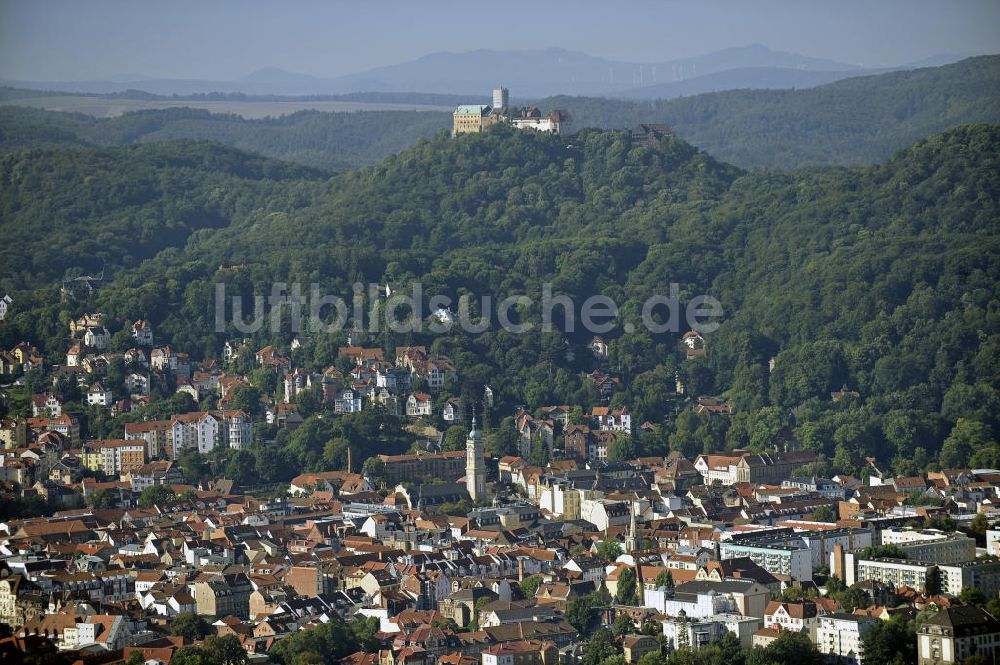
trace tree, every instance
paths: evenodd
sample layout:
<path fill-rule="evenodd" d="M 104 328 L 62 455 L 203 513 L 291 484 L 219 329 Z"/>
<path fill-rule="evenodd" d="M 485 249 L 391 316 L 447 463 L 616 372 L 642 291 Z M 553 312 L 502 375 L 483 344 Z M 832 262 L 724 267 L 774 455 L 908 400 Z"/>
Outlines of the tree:
<path fill-rule="evenodd" d="M 840 578 L 835 575 L 830 575 L 830 577 L 826 578 L 826 592 L 829 597 L 832 594 L 839 593 L 847 589 L 847 585 Z"/>
<path fill-rule="evenodd" d="M 635 629 L 634 624 L 629 616 L 625 613 L 621 613 L 616 618 L 612 626 L 612 631 L 616 637 L 620 637 L 624 635 L 632 633 Z"/>
<path fill-rule="evenodd" d="M 244 383 L 238 383 L 228 392 L 226 396 L 229 401 L 230 408 L 234 410 L 241 410 L 253 417 L 261 412 L 261 392 L 257 387 Z"/>
<path fill-rule="evenodd" d="M 529 599 L 534 598 L 537 590 L 543 579 L 540 575 L 530 575 L 521 580 L 519 587 L 524 598 Z"/>
<path fill-rule="evenodd" d="M 202 617 L 192 612 L 179 614 L 171 624 L 171 630 L 173 635 L 180 636 L 192 641 L 199 641 L 215 632 L 211 625 Z"/>
<path fill-rule="evenodd" d="M 347 625 L 336 622 L 330 622 L 310 629 L 295 632 L 276 642 L 269 653 L 271 658 L 284 665 L 295 665 L 302 658 L 314 663 L 312 654 L 321 654 L 323 665 L 335 665 L 342 657 L 358 650 L 359 642 L 351 625 Z"/>
<path fill-rule="evenodd" d="M 871 604 L 871 597 L 864 589 L 855 585 L 836 595 L 836 599 L 842 606 L 845 612 L 852 613 L 855 609 L 869 607 Z"/>
<path fill-rule="evenodd" d="M 377 637 L 379 630 L 379 620 L 375 617 L 368 617 L 358 616 L 351 620 L 349 626 L 354 639 L 357 641 L 360 649 L 368 653 L 374 652 L 378 649 L 379 641 Z"/>
<path fill-rule="evenodd" d="M 133 648 L 125 662 L 125 665 L 145 665 L 145 660 L 144 655 L 142 650 Z"/>
<path fill-rule="evenodd" d="M 176 492 L 168 485 L 159 484 L 146 487 L 141 493 L 138 501 L 139 507 L 149 507 L 170 501 L 176 498 Z"/>
<path fill-rule="evenodd" d="M 636 453 L 634 441 L 632 436 L 624 432 L 617 432 L 614 439 L 608 449 L 608 459 L 611 461 L 622 461 L 636 458 Z"/>
<path fill-rule="evenodd" d="M 582 661 L 582 665 L 600 665 L 605 659 L 620 654 L 621 650 L 613 633 L 610 629 L 605 627 L 597 630 L 584 647 Z"/>
<path fill-rule="evenodd" d="M 89 505 L 96 510 L 101 510 L 114 508 L 117 504 L 117 498 L 115 494 L 108 490 L 103 488 L 96 491 L 88 500 Z"/>
<path fill-rule="evenodd" d="M 866 665 L 895 665 L 899 663 L 915 663 L 917 659 L 917 652 L 916 623 L 900 615 L 892 616 L 888 621 L 876 621 L 862 637 Z"/>
<path fill-rule="evenodd" d="M 520 436 L 515 427 L 513 418 L 508 416 L 503 419 L 497 427 L 489 432 L 486 436 L 485 446 L 486 450 L 499 457 L 520 454 Z"/>
<path fill-rule="evenodd" d="M 655 587 L 658 589 L 662 587 L 667 589 L 669 591 L 673 591 L 675 584 L 672 573 L 668 568 L 658 573 L 655 582 Z"/>
<path fill-rule="evenodd" d="M 982 607 L 986 604 L 987 599 L 982 590 L 977 587 L 967 587 L 963 588 L 958 597 L 961 602 L 966 605 Z"/>
<path fill-rule="evenodd" d="M 442 450 L 447 451 L 455 451 L 464 450 L 466 445 L 467 429 L 460 425 L 451 425 L 445 432 L 442 445 Z"/>
<path fill-rule="evenodd" d="M 539 431 L 532 435 L 530 451 L 525 461 L 530 465 L 541 467 L 547 466 L 549 459 L 549 449 L 542 437 Z"/>
<path fill-rule="evenodd" d="M 979 513 L 970 521 L 967 531 L 969 535 L 975 538 L 979 546 L 985 546 L 986 542 L 986 533 L 990 526 L 989 520 L 984 513 Z"/>
<path fill-rule="evenodd" d="M 369 457 L 362 465 L 361 473 L 378 487 L 384 487 L 386 479 L 386 469 L 385 464 L 379 457 Z"/>
<path fill-rule="evenodd" d="M 192 646 L 187 646 L 179 649 L 172 655 L 170 661 L 171 665 L 222 665 L 215 655 L 202 647 Z"/>
<path fill-rule="evenodd" d="M 565 615 L 566 620 L 580 633 L 584 635 L 589 634 L 591 626 L 597 618 L 597 613 L 595 609 L 596 599 L 595 594 L 589 594 L 585 596 L 571 596 L 567 604 Z"/>
<path fill-rule="evenodd" d="M 204 639 L 204 649 L 209 653 L 213 655 L 219 665 L 243 665 L 248 662 L 248 657 L 239 640 L 235 635 L 228 635 L 221 637 L 210 635 Z"/>
<path fill-rule="evenodd" d="M 989 427 L 984 423 L 964 418 L 959 418 L 942 446 L 940 454 L 940 464 L 946 468 L 953 468 L 965 466 L 976 451 L 996 445 Z"/>
<path fill-rule="evenodd" d="M 623 552 L 623 547 L 619 541 L 612 539 L 607 539 L 600 543 L 597 550 L 597 556 L 603 560 L 610 563 L 615 561 Z"/>
<path fill-rule="evenodd" d="M 833 522 L 837 520 L 837 517 L 829 506 L 821 505 L 812 512 L 811 520 L 819 522 Z"/>
<path fill-rule="evenodd" d="M 621 570 L 619 574 L 618 583 L 615 596 L 617 601 L 622 604 L 632 606 L 637 606 L 640 602 L 637 585 L 636 573 L 634 569 L 630 567 L 626 567 Z"/>
<path fill-rule="evenodd" d="M 892 558 L 905 559 L 906 555 L 896 544 L 889 543 L 881 545 L 872 546 L 862 549 L 858 554 L 858 559 Z"/>
<path fill-rule="evenodd" d="M 806 634 L 788 631 L 782 631 L 778 638 L 763 649 L 756 648 L 747 653 L 746 660 L 746 665 L 786 665 L 792 663 L 799 665 L 822 665 L 824 661 L 823 657 Z"/>

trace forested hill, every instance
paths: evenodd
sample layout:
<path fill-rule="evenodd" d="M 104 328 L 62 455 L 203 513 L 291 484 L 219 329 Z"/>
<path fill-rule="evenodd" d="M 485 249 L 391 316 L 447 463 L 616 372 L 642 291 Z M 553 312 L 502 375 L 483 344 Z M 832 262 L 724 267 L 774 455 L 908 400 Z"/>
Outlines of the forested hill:
<path fill-rule="evenodd" d="M 996 437 L 1000 407 L 1000 284 L 1000 127 L 967 125 L 920 142 L 877 167 L 816 169 L 794 174 L 746 172 L 715 160 L 678 139 L 654 148 L 632 146 L 624 132 L 586 131 L 573 140 L 500 128 L 487 134 L 426 140 L 376 165 L 328 179 L 293 179 L 271 183 L 266 198 L 252 179 L 233 178 L 220 187 L 237 212 L 188 236 L 182 249 L 169 248 L 141 265 L 119 271 L 94 303 L 64 303 L 48 291 L 15 293 L 16 309 L 0 329 L 4 346 L 30 338 L 58 358 L 66 343 L 61 331 L 69 316 L 94 306 L 115 320 L 151 319 L 159 341 L 198 355 L 218 355 L 224 339 L 241 333 L 214 333 L 214 284 L 226 282 L 228 293 L 268 295 L 273 281 L 317 283 L 323 293 L 349 296 L 354 282 L 422 283 L 424 295 L 529 295 L 536 301 L 519 315 L 537 322 L 542 284 L 577 301 L 598 293 L 611 297 L 623 310 L 611 339 L 610 367 L 621 374 L 622 387 L 611 403 L 630 405 L 636 422 L 651 421 L 661 427 L 637 440 L 637 452 L 677 449 L 687 453 L 772 444 L 783 428 L 792 428 L 799 445 L 824 453 L 815 471 L 859 473 L 866 455 L 876 455 L 904 474 L 926 465 L 1000 466 Z M 584 373 L 593 369 L 585 332 L 516 335 L 499 329 L 494 325 L 482 334 L 426 335 L 378 332 L 368 343 L 385 347 L 424 342 L 459 367 L 460 393 L 472 399 L 486 382 L 495 388 L 499 414 L 520 403 L 533 409 L 548 404 L 594 405 L 598 398 Z M 708 336 L 706 358 L 686 362 L 678 351 L 679 333 L 649 334 L 637 314 L 648 296 L 667 293 L 670 282 L 679 282 L 682 302 L 702 293 L 720 299 L 726 314 L 721 328 Z M 293 353 L 298 364 L 316 370 L 334 363 L 343 334 L 321 334 Z M 733 420 L 699 417 L 673 388 L 679 375 L 691 396 L 716 395 L 733 403 Z M 68 181 L 97 200 L 115 196 L 127 183 L 99 179 L 87 185 L 85 173 L 66 174 Z M 169 201 L 196 199 L 204 186 L 194 178 L 170 191 Z M 184 144 L 140 150 L 193 151 L 192 164 L 219 148 Z M 291 332 L 273 335 L 263 330 L 252 343 L 288 346 Z M 63 157 L 55 153 L 36 153 L 38 173 Z M 830 393 L 846 386 L 860 396 L 833 402 Z M 79 217 L 100 229 L 101 218 L 82 208 Z M 28 217 L 15 230 L 31 228 Z"/>
<path fill-rule="evenodd" d="M 944 66 L 851 79 L 807 90 L 737 90 L 662 101 L 642 102 L 614 99 L 555 97 L 536 102 L 542 109 L 565 108 L 573 112 L 577 127 L 626 128 L 642 123 L 664 123 L 674 128 L 679 136 L 722 160 L 744 167 L 764 167 L 789 170 L 804 166 L 872 164 L 919 140 L 964 123 L 1000 122 L 1000 56 L 983 56 Z M 450 126 L 450 113 L 437 111 L 362 111 L 350 113 L 302 112 L 280 118 L 255 120 L 185 108 L 136 112 L 108 119 L 14 107 L 0 107 L 0 153 L 45 146 L 78 145 L 104 146 L 178 139 L 213 140 L 268 156 L 314 166 L 342 170 L 370 164 Z"/>
<path fill-rule="evenodd" d="M 666 123 L 686 140 L 722 160 L 745 167 L 784 169 L 818 165 L 863 165 L 881 161 L 914 142 L 964 123 L 1000 123 L 1000 55 L 971 58 L 944 66 L 847 79 L 819 87 L 802 90 L 736 90 L 646 103 L 594 98 L 552 97 L 538 103 L 544 108 L 568 108 L 580 126 L 623 128 L 642 123 Z"/>
<path fill-rule="evenodd" d="M 342 171 L 372 163 L 451 126 L 451 113 L 437 111 L 366 111 L 327 113 L 315 111 L 304 111 L 274 118 L 246 119 L 236 115 L 210 113 L 206 110 L 186 108 L 139 111 L 114 118 L 98 119 L 81 114 L 46 111 L 23 107 L 0 107 L 0 152 L 14 152 L 28 148 L 85 145 L 94 147 L 161 142 L 184 139 L 215 141 L 247 151 L 306 165 Z"/>
<path fill-rule="evenodd" d="M 192 232 L 228 226 L 234 218 L 275 205 L 275 201 L 290 199 L 313 182 L 329 177 L 324 172 L 249 154 L 217 144 L 184 141 L 158 145 L 119 147 L 99 150 L 80 148 L 35 150 L 0 157 L 0 228 L 6 240 L 0 247 L 0 290 L 17 291 L 36 287 L 79 273 L 117 272 L 119 268 L 134 266 L 164 249 L 183 246 Z"/>

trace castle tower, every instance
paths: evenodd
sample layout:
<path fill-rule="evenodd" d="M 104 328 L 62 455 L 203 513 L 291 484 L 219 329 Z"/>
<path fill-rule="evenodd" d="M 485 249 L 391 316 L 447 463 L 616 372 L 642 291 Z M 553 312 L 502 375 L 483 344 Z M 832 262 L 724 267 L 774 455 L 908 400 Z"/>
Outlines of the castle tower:
<path fill-rule="evenodd" d="M 484 446 L 481 433 L 477 431 L 475 415 L 473 416 L 472 427 L 467 440 L 466 479 L 468 493 L 475 502 L 486 500 L 486 472 L 484 460 Z"/>
<path fill-rule="evenodd" d="M 503 87 L 494 88 L 492 99 L 493 103 L 492 106 L 494 111 L 498 113 L 504 113 L 507 109 L 509 105 L 509 92 L 507 88 Z"/>

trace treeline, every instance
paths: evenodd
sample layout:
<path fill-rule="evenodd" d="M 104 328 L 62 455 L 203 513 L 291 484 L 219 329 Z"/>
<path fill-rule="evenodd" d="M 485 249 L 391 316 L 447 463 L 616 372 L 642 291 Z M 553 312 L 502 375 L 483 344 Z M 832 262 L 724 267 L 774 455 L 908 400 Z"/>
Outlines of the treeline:
<path fill-rule="evenodd" d="M 627 128 L 643 123 L 663 123 L 673 128 L 679 136 L 719 159 L 739 166 L 790 170 L 807 166 L 874 164 L 917 141 L 965 123 L 1000 122 L 1000 56 L 983 56 L 940 67 L 853 78 L 806 90 L 737 90 L 650 102 L 586 97 L 552 97 L 535 102 L 541 109 L 565 108 L 574 115 L 574 127 Z M 211 140 L 276 158 L 340 171 L 372 163 L 451 126 L 451 113 L 439 111 L 363 111 L 348 113 L 302 112 L 283 117 L 254 120 L 184 108 L 136 112 L 109 119 L 0 106 L 0 153 L 52 145 L 112 145 L 180 139 Z M 348 101 L 400 101 L 454 105 L 461 97 L 390 93 L 357 93 L 336 97 Z M 16 100 L 23 91 L 6 89 L 7 98 Z M 468 103 L 489 101 L 482 99 L 464 99 Z"/>
<path fill-rule="evenodd" d="M 304 111 L 274 118 L 246 119 L 236 115 L 214 114 L 202 109 L 180 108 L 137 111 L 113 118 L 98 119 L 80 114 L 68 114 L 14 106 L 0 108 L 0 153 L 33 148 L 76 145 L 111 146 L 179 140 L 216 141 L 239 149 L 309 166 L 342 171 L 375 162 L 451 125 L 451 113 L 438 111 L 367 111 L 332 113 Z"/>
<path fill-rule="evenodd" d="M 687 141 L 722 160 L 741 166 L 788 170 L 805 166 L 874 164 L 917 141 L 964 123 L 992 123 L 1000 121 L 1000 56 L 985 56 L 967 59 L 951 65 L 852 78 L 805 90 L 736 90 L 649 102 L 593 98 L 551 97 L 538 102 L 542 108 L 567 108 L 573 113 L 577 126 L 624 128 L 643 123 L 666 123 Z"/>

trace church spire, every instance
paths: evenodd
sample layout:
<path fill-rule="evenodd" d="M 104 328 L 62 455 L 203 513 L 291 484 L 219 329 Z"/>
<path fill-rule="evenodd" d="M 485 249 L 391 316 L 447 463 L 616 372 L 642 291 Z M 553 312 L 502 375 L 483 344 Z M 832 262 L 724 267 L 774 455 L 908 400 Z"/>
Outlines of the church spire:
<path fill-rule="evenodd" d="M 639 550 L 639 540 L 637 532 L 637 524 L 636 520 L 635 507 L 630 502 L 630 522 L 628 531 L 626 535 L 626 551 L 630 553 Z"/>

